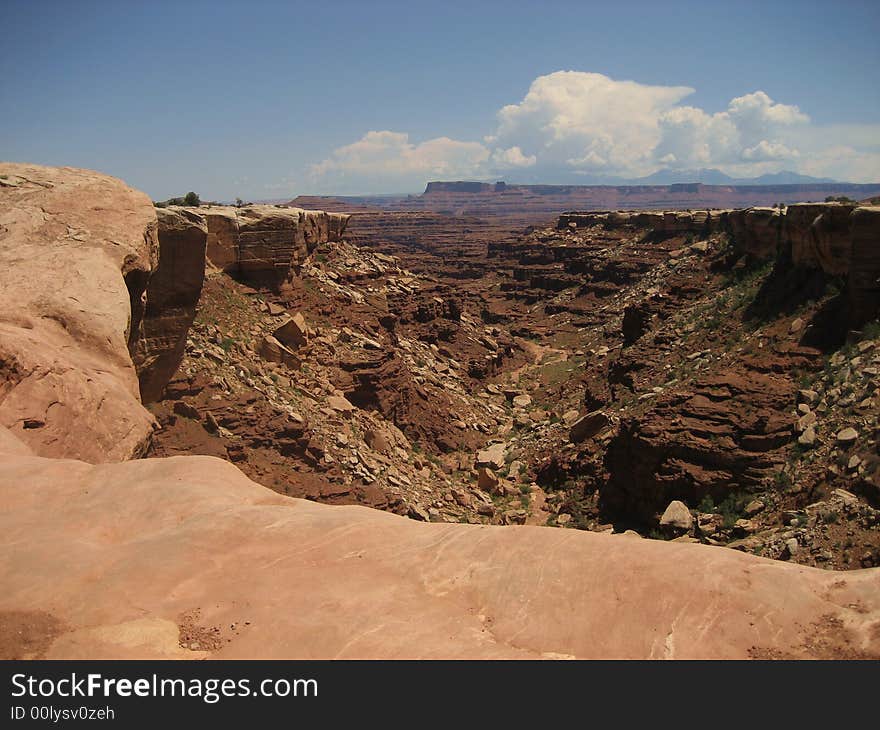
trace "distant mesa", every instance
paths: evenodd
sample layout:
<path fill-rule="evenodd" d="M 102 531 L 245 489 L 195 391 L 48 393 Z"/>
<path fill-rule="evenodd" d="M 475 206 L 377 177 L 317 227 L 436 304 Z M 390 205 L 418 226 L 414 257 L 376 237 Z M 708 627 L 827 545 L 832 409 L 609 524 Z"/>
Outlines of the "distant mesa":
<path fill-rule="evenodd" d="M 729 178 L 719 171 L 693 171 L 689 180 L 686 171 L 673 174 L 662 184 L 647 181 L 660 179 L 662 171 L 632 184 L 578 185 L 511 184 L 504 182 L 458 181 L 430 181 L 421 195 L 397 196 L 300 196 L 289 204 L 316 211 L 431 213 L 460 217 L 504 219 L 507 224 L 522 226 L 551 223 L 561 211 L 727 209 L 821 201 L 844 198 L 860 201 L 880 196 L 880 183 L 868 184 L 839 183 L 785 172 L 746 180 Z"/>

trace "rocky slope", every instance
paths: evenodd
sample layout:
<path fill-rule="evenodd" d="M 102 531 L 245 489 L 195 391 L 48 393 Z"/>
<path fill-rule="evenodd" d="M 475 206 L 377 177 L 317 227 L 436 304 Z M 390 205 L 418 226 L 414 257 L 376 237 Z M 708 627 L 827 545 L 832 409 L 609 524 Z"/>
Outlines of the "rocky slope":
<path fill-rule="evenodd" d="M 799 546 L 786 557 L 809 562 L 809 542 L 841 528 L 862 548 L 878 535 L 876 517 L 862 495 L 807 485 L 808 474 L 846 455 L 840 485 L 872 484 L 874 391 L 863 397 L 876 346 L 865 327 L 849 350 L 821 336 L 840 296 L 825 292 L 811 304 L 721 333 L 704 325 L 707 305 L 727 316 L 768 299 L 759 295 L 768 275 L 772 291 L 793 285 L 784 259 L 769 273 L 720 232 L 695 240 L 603 225 L 534 231 L 485 257 L 485 276 L 453 287 L 443 275 L 418 274 L 394 257 L 337 240 L 345 229 L 309 227 L 333 217 L 220 210 L 226 232 L 260 221 L 261 266 L 238 267 L 235 280 L 212 264 L 203 279 L 196 274 L 201 251 L 226 245 L 202 209 L 159 211 L 119 181 L 83 171 L 3 165 L 0 252 L 4 263 L 3 386 L 0 390 L 1 653 L 5 657 L 874 657 L 880 655 L 880 581 L 876 569 L 834 573 L 756 557 L 752 537 Z M 786 461 L 775 439 L 777 410 L 791 407 L 791 423 L 813 412 L 816 462 L 806 460 L 787 491 L 756 474 L 752 530 L 740 525 L 742 551 L 637 538 L 626 523 L 647 533 L 658 522 L 650 509 L 603 505 L 613 493 L 610 453 L 632 424 L 662 422 L 661 399 L 679 397 L 704 381 L 686 429 L 699 436 L 715 418 L 715 398 L 767 399 L 752 421 L 728 407 L 724 450 L 765 449 L 769 473 Z M 656 537 L 725 544 L 727 512 L 672 504 L 661 515 Z M 160 390 L 160 371 L 180 356 L 181 333 L 192 315 L 178 370 L 151 408 L 159 423 L 151 445 L 154 454 L 206 454 L 130 460 L 150 438 L 153 419 L 140 403 L 134 357 L 141 365 L 141 383 Z M 120 412 L 143 426 L 136 448 L 120 449 L 120 420 L 102 416 Z M 753 384 L 798 370 L 808 377 L 798 394 Z M 852 413 L 859 413 L 858 431 L 825 438 Z M 678 460 L 716 450 L 709 436 Z M 316 505 L 287 495 L 381 507 Z M 69 420 L 71 378 L 82 423 Z M 588 530 L 496 526 L 519 521 Z M 242 237 L 232 237 L 228 260 L 241 261 Z M 746 371 L 742 380 L 721 377 L 727 366 Z M 798 522 L 780 528 L 774 521 L 788 510 Z M 833 523 L 826 512 L 834 499 L 844 505 Z M 800 500 L 825 500 L 802 511 Z"/>
<path fill-rule="evenodd" d="M 492 374 L 474 371 L 467 392 L 509 410 L 493 432 L 503 456 L 486 476 L 469 453 L 442 463 L 479 506 L 484 492 L 501 492 L 496 511 L 477 516 L 481 521 L 514 520 L 603 530 L 636 528 L 643 536 L 697 540 L 824 567 L 851 568 L 874 565 L 880 556 L 877 521 L 877 336 L 876 272 L 853 264 L 854 249 L 871 252 L 869 223 L 876 209 L 835 204 L 803 205 L 779 209 L 679 212 L 593 212 L 564 214 L 552 229 L 536 229 L 509 240 L 496 240 L 479 226 L 454 241 L 408 229 L 399 217 L 394 235 L 369 234 L 358 239 L 365 248 L 396 254 L 415 268 L 428 250 L 432 266 L 421 269 L 423 279 L 455 287 L 464 309 L 513 342 L 533 362 L 504 364 Z M 687 530 L 662 524 L 663 513 L 674 500 L 685 503 Z M 462 251 L 477 276 L 459 278 Z M 847 442 L 849 427 L 859 436 Z"/>

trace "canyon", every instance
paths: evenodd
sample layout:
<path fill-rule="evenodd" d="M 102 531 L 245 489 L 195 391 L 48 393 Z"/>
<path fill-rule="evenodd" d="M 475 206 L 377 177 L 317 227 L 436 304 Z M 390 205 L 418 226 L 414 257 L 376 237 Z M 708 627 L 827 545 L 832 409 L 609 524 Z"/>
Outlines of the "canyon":
<path fill-rule="evenodd" d="M 612 193 L 566 191 L 431 184 L 421 200 L 299 198 L 290 205 L 155 207 L 144 194 L 109 176 L 85 170 L 2 163 L 0 167 L 0 582 L 0 652 L 6 658 L 878 658 L 880 649 L 880 207 L 855 203 L 802 203 L 823 191 L 764 189 L 770 209 L 707 189 Z"/>

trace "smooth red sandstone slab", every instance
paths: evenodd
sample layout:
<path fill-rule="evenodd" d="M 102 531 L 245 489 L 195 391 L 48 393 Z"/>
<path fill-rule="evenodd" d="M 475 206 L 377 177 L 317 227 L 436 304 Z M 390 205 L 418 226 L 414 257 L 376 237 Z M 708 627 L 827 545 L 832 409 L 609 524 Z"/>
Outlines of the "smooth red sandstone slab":
<path fill-rule="evenodd" d="M 190 657 L 541 658 L 573 657 L 670 658 L 774 656 L 880 656 L 880 569 L 833 573 L 767 560 L 726 549 L 539 527 L 499 527 L 421 523 L 361 507 L 331 507 L 284 497 L 249 481 L 232 464 L 208 457 L 180 457 L 101 465 L 7 454 L 0 457 L 0 611 L 46 615 L 58 629 L 43 642 L 46 657 Z M 218 639 L 179 647 L 177 625 Z"/>

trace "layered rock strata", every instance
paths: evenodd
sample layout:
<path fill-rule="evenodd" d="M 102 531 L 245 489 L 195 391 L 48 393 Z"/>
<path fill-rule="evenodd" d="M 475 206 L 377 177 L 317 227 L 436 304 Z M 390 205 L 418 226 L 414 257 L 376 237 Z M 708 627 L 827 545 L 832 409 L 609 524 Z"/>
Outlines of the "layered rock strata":
<path fill-rule="evenodd" d="M 240 208 L 213 206 L 195 209 L 197 213 L 205 218 L 207 226 L 207 256 L 212 263 L 222 270 L 260 283 L 277 284 L 285 279 L 291 268 L 304 260 L 319 243 L 341 241 L 350 215 L 264 205 L 252 205 Z"/>
<path fill-rule="evenodd" d="M 183 358 L 187 333 L 193 321 L 204 279 L 207 226 L 202 215 L 183 209 L 157 209 L 160 251 L 159 262 L 147 285 L 147 296 L 141 334 L 134 347 L 133 358 L 139 377 L 141 398 L 144 403 L 157 400 Z"/>

